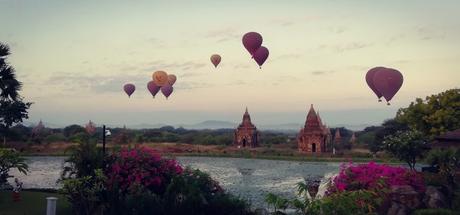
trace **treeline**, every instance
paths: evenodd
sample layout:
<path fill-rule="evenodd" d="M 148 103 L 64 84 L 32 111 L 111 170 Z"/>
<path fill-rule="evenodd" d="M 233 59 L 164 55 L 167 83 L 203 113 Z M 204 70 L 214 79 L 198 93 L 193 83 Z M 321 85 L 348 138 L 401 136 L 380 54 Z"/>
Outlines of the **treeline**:
<path fill-rule="evenodd" d="M 155 143 L 164 142 L 172 142 L 209 145 L 229 145 L 233 144 L 234 129 L 197 130 L 193 130 L 185 129 L 181 127 L 177 128 L 170 126 L 165 126 L 160 128 L 146 129 L 110 128 L 111 135 L 106 138 L 108 142 L 119 144 L 134 143 L 144 143 L 151 142 Z M 76 142 L 89 134 L 85 128 L 79 125 L 71 125 L 64 128 L 42 128 L 38 131 L 32 127 L 27 127 L 23 125 L 16 125 L 11 128 L 7 135 L 7 142 L 20 142 L 30 144 L 44 144 L 58 142 Z M 274 144 L 284 144 L 291 141 L 295 141 L 295 137 L 293 137 L 281 132 L 269 131 L 265 131 L 261 133 L 261 144 L 273 145 Z M 98 126 L 90 136 L 101 141 L 102 139 L 102 128 Z"/>

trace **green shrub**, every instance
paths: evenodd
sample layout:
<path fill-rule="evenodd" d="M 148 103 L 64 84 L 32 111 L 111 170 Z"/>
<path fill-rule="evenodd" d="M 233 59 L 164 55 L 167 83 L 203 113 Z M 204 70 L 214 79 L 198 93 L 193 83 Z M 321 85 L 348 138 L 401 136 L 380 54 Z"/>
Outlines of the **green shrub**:
<path fill-rule="evenodd" d="M 451 215 L 460 214 L 453 211 L 446 209 L 438 208 L 440 209 L 421 209 L 414 211 L 414 215 Z"/>
<path fill-rule="evenodd" d="M 439 171 L 440 175 L 446 178 L 448 183 L 452 186 L 453 186 L 455 182 L 454 178 L 455 176 L 455 172 L 459 167 L 460 169 L 460 150 L 455 151 L 452 149 L 441 150 L 437 149 L 439 150 L 434 150 L 430 151 L 430 152 L 426 158 L 426 162 L 430 164 L 430 165 L 439 169 Z"/>
<path fill-rule="evenodd" d="M 8 178 L 12 177 L 9 173 L 10 168 L 11 169 L 16 169 L 20 172 L 24 174 L 27 174 L 28 170 L 28 166 L 25 161 L 25 158 L 20 157 L 19 153 L 15 151 L 8 149 L 0 148 L 0 186 L 7 182 Z"/>
<path fill-rule="evenodd" d="M 55 133 L 57 134 L 51 134 L 45 137 L 45 141 L 46 143 L 61 142 L 66 141 L 67 139 L 64 135 L 60 133 Z"/>
<path fill-rule="evenodd" d="M 102 168 L 104 158 L 102 153 L 97 147 L 96 142 L 90 141 L 88 137 L 82 142 L 80 142 L 77 146 L 73 146 L 69 148 L 71 154 L 68 159 L 65 160 L 65 163 L 61 178 L 64 179 L 75 177 L 78 178 L 86 176 L 90 176 L 94 175 L 94 170 Z"/>
<path fill-rule="evenodd" d="M 66 195 L 67 199 L 72 205 L 72 209 L 75 214 L 87 215 L 100 214 L 103 209 L 104 205 L 104 201 L 105 185 L 106 178 L 101 170 L 95 170 L 93 176 L 85 176 L 78 178 L 73 178 L 62 180 L 63 186 L 60 192 Z"/>

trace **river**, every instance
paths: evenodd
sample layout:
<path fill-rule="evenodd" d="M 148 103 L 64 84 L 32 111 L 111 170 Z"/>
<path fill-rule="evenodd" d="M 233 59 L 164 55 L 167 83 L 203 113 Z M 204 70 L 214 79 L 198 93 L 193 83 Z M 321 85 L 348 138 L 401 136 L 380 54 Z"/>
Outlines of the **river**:
<path fill-rule="evenodd" d="M 197 168 L 208 173 L 221 184 L 224 189 L 231 193 L 246 199 L 251 202 L 253 207 L 266 207 L 264 200 L 265 194 L 270 192 L 287 197 L 291 197 L 295 196 L 297 183 L 304 181 L 304 178 L 312 176 L 318 176 L 327 178 L 338 172 L 340 163 L 334 162 L 306 162 L 235 158 L 197 157 L 177 157 L 176 159 L 184 166 L 189 166 L 193 168 Z M 24 188 L 59 188 L 60 186 L 57 182 L 61 174 L 64 161 L 66 157 L 41 156 L 35 157 L 26 157 L 30 172 L 26 175 L 21 174 L 14 170 L 10 173 L 24 183 Z M 320 190 L 320 194 L 325 190 Z"/>

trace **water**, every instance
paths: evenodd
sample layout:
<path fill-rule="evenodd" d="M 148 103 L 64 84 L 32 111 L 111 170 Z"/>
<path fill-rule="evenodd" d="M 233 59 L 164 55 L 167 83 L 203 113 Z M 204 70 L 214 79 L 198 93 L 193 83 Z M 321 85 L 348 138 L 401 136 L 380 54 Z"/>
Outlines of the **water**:
<path fill-rule="evenodd" d="M 233 158 L 197 157 L 177 157 L 177 160 L 184 166 L 188 166 L 199 169 L 210 174 L 212 178 L 218 181 L 224 189 L 233 194 L 237 195 L 250 201 L 254 207 L 266 207 L 264 200 L 265 195 L 270 192 L 287 197 L 294 197 L 296 192 L 296 183 L 303 182 L 305 177 L 314 176 L 329 177 L 338 172 L 340 163 L 332 162 L 309 162 L 287 161 L 253 159 Z M 28 162 L 30 173 L 26 176 L 14 170 L 10 173 L 21 180 L 24 184 L 24 188 L 58 188 L 61 186 L 56 183 L 60 176 L 65 157 L 59 157 L 47 156 L 45 157 L 28 157 L 27 164 Z M 323 195 L 325 186 L 321 185 L 318 195 Z"/>

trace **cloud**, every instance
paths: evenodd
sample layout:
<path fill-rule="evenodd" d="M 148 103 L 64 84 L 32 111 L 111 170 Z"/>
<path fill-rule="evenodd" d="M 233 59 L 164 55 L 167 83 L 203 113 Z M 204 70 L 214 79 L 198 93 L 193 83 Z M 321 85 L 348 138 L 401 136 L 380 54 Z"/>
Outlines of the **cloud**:
<path fill-rule="evenodd" d="M 329 70 L 315 70 L 317 71 L 312 71 L 311 74 L 317 76 L 325 75 L 335 73 L 335 71 Z"/>
<path fill-rule="evenodd" d="M 323 44 L 318 47 L 318 49 L 323 50 L 331 50 L 335 52 L 341 53 L 349 51 L 352 51 L 365 48 L 372 46 L 373 45 L 369 43 L 353 42 L 349 42 L 351 43 L 341 44 Z"/>
<path fill-rule="evenodd" d="M 228 28 L 224 28 L 210 31 L 204 35 L 207 38 L 217 39 L 217 42 L 226 42 L 226 41 L 239 39 L 241 36 L 239 31 L 232 27 L 226 27 Z"/>
<path fill-rule="evenodd" d="M 392 36 L 388 39 L 386 43 L 387 45 L 391 45 L 407 37 L 406 36 L 405 34 L 398 34 L 393 36 Z"/>
<path fill-rule="evenodd" d="M 284 27 L 290 26 L 294 24 L 295 24 L 295 22 L 289 19 L 275 19 L 271 20 L 270 24 L 278 25 Z"/>
<path fill-rule="evenodd" d="M 421 40 L 427 40 L 438 39 L 442 39 L 445 37 L 445 33 L 438 31 L 432 28 L 424 27 L 417 27 L 416 30 L 417 35 L 418 35 Z"/>
<path fill-rule="evenodd" d="M 302 54 L 292 53 L 294 54 L 286 54 L 280 55 L 271 61 L 273 61 L 287 59 L 297 59 L 302 57 Z"/>
<path fill-rule="evenodd" d="M 168 62 L 161 60 L 156 60 L 146 64 L 148 65 L 141 71 L 150 71 L 163 70 L 174 71 L 172 70 L 183 71 L 194 70 L 202 68 L 206 66 L 206 64 L 204 63 L 191 61 L 179 62 Z"/>
<path fill-rule="evenodd" d="M 333 27 L 329 28 L 329 30 L 331 33 L 340 34 L 344 33 L 347 29 L 346 27 L 340 26 L 338 27 Z"/>
<path fill-rule="evenodd" d="M 207 83 L 203 82 L 187 81 L 183 82 L 179 83 L 181 84 L 175 84 L 174 88 L 177 89 L 192 89 L 205 88 L 209 88 L 215 86 L 214 84 Z"/>

